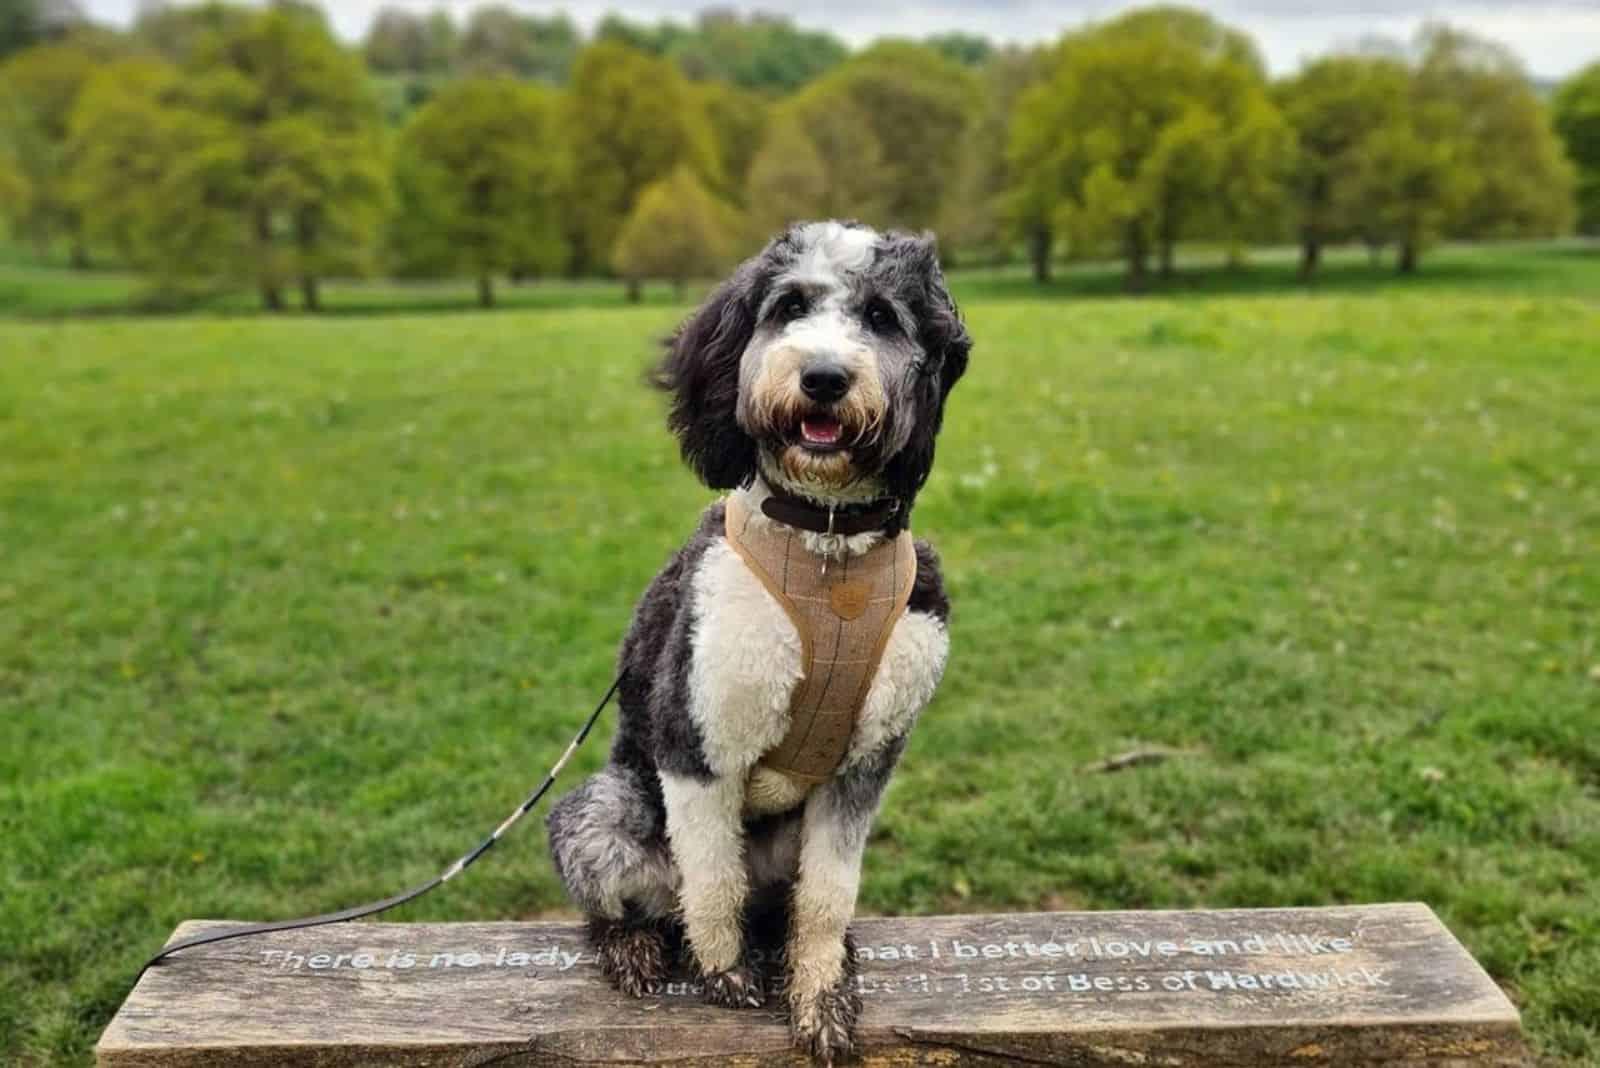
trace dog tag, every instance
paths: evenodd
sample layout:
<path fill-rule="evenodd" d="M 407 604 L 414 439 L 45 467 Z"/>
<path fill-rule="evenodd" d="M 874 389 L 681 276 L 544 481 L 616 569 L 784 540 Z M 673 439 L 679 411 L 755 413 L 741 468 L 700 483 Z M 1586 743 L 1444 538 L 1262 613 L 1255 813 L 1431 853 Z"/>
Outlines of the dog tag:
<path fill-rule="evenodd" d="M 869 597 L 869 584 L 864 581 L 845 581 L 830 588 L 829 595 L 830 603 L 836 615 L 848 621 L 857 619 L 865 612 Z"/>

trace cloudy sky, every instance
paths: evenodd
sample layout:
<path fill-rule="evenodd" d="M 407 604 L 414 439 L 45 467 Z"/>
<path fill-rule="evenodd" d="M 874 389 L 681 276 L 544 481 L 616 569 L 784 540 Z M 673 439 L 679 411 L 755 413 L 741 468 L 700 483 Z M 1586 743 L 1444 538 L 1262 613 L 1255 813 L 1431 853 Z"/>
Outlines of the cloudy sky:
<path fill-rule="evenodd" d="M 1204 0 L 1199 4 L 1229 22 L 1249 30 L 1257 38 L 1275 72 L 1293 71 L 1304 58 L 1373 34 L 1403 38 L 1428 18 L 1442 18 L 1512 46 L 1536 76 L 1558 78 L 1600 57 L 1600 0 L 1462 0 L 1446 5 L 1413 0 Z M 718 2 L 714 6 L 787 13 L 802 25 L 827 29 L 857 44 L 880 35 L 919 35 L 961 28 L 1007 41 L 1041 41 L 1087 19 L 1108 16 L 1132 4 L 1110 0 L 823 0 L 816 2 Z M 510 0 L 511 5 L 529 12 L 567 11 L 586 27 L 610 9 L 637 19 L 690 18 L 706 0 L 570 0 L 556 3 Z M 443 7 L 459 13 L 475 7 L 475 0 L 321 0 L 341 35 L 358 39 L 376 9 L 385 2 L 417 10 Z M 96 17 L 117 22 L 128 22 L 138 0 L 83 0 Z"/>

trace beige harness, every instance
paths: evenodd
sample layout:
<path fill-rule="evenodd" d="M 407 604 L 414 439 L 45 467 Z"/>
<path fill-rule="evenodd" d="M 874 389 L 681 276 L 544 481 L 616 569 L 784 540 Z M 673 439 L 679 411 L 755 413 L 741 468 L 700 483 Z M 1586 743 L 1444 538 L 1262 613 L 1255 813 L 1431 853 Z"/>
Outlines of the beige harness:
<path fill-rule="evenodd" d="M 780 744 L 764 756 L 760 763 L 807 787 L 828 780 L 843 760 L 868 691 L 895 623 L 907 606 L 916 574 L 916 554 L 909 530 L 875 546 L 864 554 L 830 562 L 803 547 L 798 530 L 751 514 L 737 494 L 727 498 L 725 531 L 728 542 L 783 608 L 798 631 L 802 645 L 802 677 L 790 702 L 790 728 Z"/>

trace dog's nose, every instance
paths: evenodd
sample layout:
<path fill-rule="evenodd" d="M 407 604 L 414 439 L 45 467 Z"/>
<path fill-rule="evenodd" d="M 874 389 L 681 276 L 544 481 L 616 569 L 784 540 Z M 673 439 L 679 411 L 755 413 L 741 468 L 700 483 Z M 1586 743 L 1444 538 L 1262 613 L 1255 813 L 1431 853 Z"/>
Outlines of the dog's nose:
<path fill-rule="evenodd" d="M 845 368 L 833 363 L 819 362 L 810 365 L 802 372 L 800 384 L 803 392 L 810 399 L 819 403 L 831 403 L 844 396 L 849 387 L 851 379 L 849 372 Z"/>

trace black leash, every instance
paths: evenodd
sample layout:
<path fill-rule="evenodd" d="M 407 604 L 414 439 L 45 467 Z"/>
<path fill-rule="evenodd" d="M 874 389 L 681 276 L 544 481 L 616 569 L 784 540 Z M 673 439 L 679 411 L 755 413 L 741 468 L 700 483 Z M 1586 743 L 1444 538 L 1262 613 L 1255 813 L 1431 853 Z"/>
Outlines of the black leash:
<path fill-rule="evenodd" d="M 143 965 L 135 979 L 135 985 L 147 970 L 179 951 L 217 942 L 272 932 L 315 927 L 349 921 L 378 914 L 419 898 L 458 875 L 482 856 L 524 815 L 537 804 L 550 789 L 565 766 L 585 740 L 622 683 L 623 675 L 619 674 L 562 755 L 536 790 L 482 842 L 428 882 L 397 895 L 375 902 L 338 911 L 305 918 L 232 927 L 184 939 L 166 946 Z"/>

